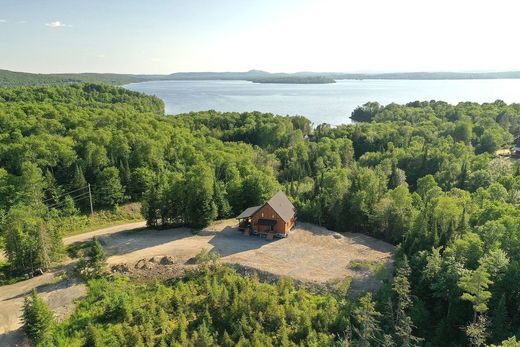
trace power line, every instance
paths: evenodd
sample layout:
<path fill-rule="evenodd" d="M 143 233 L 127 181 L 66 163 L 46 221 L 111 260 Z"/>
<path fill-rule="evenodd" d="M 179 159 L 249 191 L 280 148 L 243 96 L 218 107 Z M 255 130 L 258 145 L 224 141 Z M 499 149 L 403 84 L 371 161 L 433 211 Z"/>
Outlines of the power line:
<path fill-rule="evenodd" d="M 75 202 L 86 199 L 86 198 L 90 198 L 89 194 L 88 193 L 84 193 L 84 194 L 74 197 L 73 200 Z M 48 206 L 48 208 L 52 208 L 58 206 L 67 204 L 65 200 L 62 201 L 58 202 L 54 204 Z"/>
<path fill-rule="evenodd" d="M 55 199 L 59 199 L 59 198 L 64 196 L 69 195 L 74 192 L 88 188 L 88 186 L 87 186 L 80 188 L 76 189 L 66 192 L 63 193 L 56 197 L 54 197 L 48 198 L 43 200 L 43 202 L 47 202 L 47 201 Z"/>
<path fill-rule="evenodd" d="M 57 197 L 53 197 L 43 200 L 44 204 L 45 203 L 51 200 L 56 200 L 68 196 L 75 202 L 81 201 L 86 199 L 90 199 L 90 206 L 91 214 L 93 214 L 93 203 L 92 198 L 91 187 L 88 183 L 87 186 L 75 189 L 61 194 Z M 63 200 L 62 201 L 58 201 L 48 206 L 49 209 L 64 206 L 67 201 Z M 71 193 L 76 193 L 74 192 L 81 192 L 80 193 L 76 195 L 71 195 Z M 88 189 L 88 191 L 84 192 L 79 191 L 86 190 L 84 189 Z"/>

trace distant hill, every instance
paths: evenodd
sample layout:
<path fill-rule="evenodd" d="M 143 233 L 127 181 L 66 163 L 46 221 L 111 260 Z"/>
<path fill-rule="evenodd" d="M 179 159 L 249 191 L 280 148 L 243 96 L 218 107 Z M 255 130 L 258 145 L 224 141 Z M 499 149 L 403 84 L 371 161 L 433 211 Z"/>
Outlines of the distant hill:
<path fill-rule="evenodd" d="M 121 85 L 129 83 L 140 82 L 161 79 L 165 77 L 161 75 L 137 75 L 123 74 L 101 73 L 88 73 L 66 74 L 38 74 L 21 72 L 17 72 L 6 70 L 0 70 L 0 86 L 22 86 L 45 85 L 53 85 L 85 82 L 102 83 L 113 85 Z"/>
<path fill-rule="evenodd" d="M 170 74 L 166 79 L 177 80 L 246 80 L 261 83 L 306 83 L 306 78 L 312 78 L 318 81 L 321 77 L 324 81 L 348 79 L 346 80 L 363 79 L 414 80 L 450 80 L 473 79 L 520 79 L 520 71 L 500 72 L 469 73 L 461 72 L 413 72 L 391 73 L 376 73 L 372 74 L 352 73 L 322 72 L 273 73 L 258 70 L 252 70 L 245 72 L 186 72 Z M 322 82 L 310 82 L 313 83 L 324 83 Z"/>
<path fill-rule="evenodd" d="M 168 79 L 177 80 L 248 80 L 264 78 L 275 76 L 284 76 L 289 74 L 273 74 L 265 71 L 257 70 L 252 70 L 245 72 L 183 72 L 175 73 L 168 75 Z"/>
<path fill-rule="evenodd" d="M 290 75 L 286 76 L 271 77 L 273 76 L 253 79 L 249 81 L 256 83 L 267 83 L 290 84 L 322 84 L 337 83 L 334 79 L 328 77 L 322 76 L 303 76 Z"/>
<path fill-rule="evenodd" d="M 337 80 L 355 80 L 370 79 L 399 80 L 451 80 L 474 79 L 520 79 L 520 71 L 475 73 L 445 72 L 416 72 L 394 73 L 365 74 L 355 73 L 319 72 L 273 73 L 259 70 L 252 70 L 244 72 L 181 72 L 165 75 L 120 74 L 110 73 L 79 73 L 57 74 L 40 74 L 0 70 L 0 87 L 67 84 L 87 82 L 94 83 L 103 83 L 111 85 L 121 85 L 148 81 L 165 80 L 244 80 L 259 83 L 291 83 L 296 84 L 319 83 L 333 83 Z"/>
<path fill-rule="evenodd" d="M 366 74 L 349 74 L 347 73 L 343 74 L 337 73 L 325 74 L 326 76 L 337 79 L 377 79 L 400 80 L 450 80 L 473 79 L 520 79 L 520 71 L 512 71 L 508 72 L 493 72 L 477 73 L 455 72 L 416 72 L 394 73 Z"/>

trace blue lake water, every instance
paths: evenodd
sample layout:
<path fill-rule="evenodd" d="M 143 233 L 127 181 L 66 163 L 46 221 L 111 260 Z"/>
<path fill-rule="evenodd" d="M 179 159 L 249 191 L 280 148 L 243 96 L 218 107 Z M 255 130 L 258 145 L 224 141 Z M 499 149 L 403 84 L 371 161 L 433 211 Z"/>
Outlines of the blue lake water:
<path fill-rule="evenodd" d="M 167 114 L 176 114 L 213 109 L 220 111 L 258 111 L 284 115 L 303 115 L 310 119 L 314 124 L 327 123 L 334 125 L 350 122 L 349 116 L 356 107 L 370 101 L 376 101 L 382 104 L 395 103 L 405 103 L 418 100 L 441 100 L 453 103 L 468 101 L 483 103 L 499 99 L 509 103 L 520 102 L 520 80 L 515 79 L 491 80 L 341 80 L 333 84 L 259 84 L 243 81 L 157 81 L 127 84 L 126 88 L 159 97 L 164 101 Z"/>

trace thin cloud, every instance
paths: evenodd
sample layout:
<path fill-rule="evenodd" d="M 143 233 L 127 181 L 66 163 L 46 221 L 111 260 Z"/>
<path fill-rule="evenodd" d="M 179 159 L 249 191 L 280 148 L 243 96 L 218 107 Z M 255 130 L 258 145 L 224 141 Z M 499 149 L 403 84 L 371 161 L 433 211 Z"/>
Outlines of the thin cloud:
<path fill-rule="evenodd" d="M 7 21 L 4 19 L 0 19 L 0 23 L 4 23 Z"/>
<path fill-rule="evenodd" d="M 44 25 L 52 28 L 69 27 L 71 26 L 60 21 L 53 21 L 49 23 L 47 23 Z"/>

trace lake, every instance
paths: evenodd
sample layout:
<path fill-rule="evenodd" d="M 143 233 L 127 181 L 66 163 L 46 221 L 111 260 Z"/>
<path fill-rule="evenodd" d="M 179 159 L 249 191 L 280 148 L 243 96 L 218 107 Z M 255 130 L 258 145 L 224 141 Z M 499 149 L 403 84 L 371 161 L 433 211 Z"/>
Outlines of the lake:
<path fill-rule="evenodd" d="M 167 114 L 176 114 L 213 109 L 220 111 L 258 111 L 284 115 L 303 115 L 310 119 L 314 124 L 327 123 L 334 125 L 350 122 L 349 116 L 356 107 L 370 101 L 376 101 L 385 105 L 389 103 L 405 103 L 418 100 L 441 100 L 453 103 L 468 101 L 483 103 L 500 99 L 508 103 L 520 102 L 520 79 L 497 79 L 493 80 L 340 80 L 333 84 L 260 84 L 244 81 L 156 81 L 128 84 L 123 87 L 159 97 L 164 101 Z"/>

